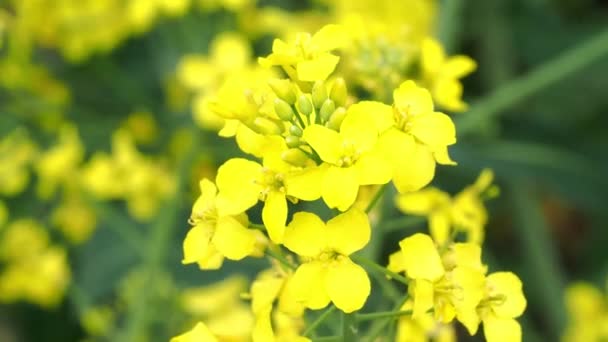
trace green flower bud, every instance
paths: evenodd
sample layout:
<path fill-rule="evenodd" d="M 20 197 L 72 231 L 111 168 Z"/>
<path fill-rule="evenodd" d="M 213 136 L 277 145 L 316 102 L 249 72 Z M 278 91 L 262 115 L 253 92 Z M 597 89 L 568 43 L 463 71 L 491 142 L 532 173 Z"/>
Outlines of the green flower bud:
<path fill-rule="evenodd" d="M 346 109 L 343 107 L 338 107 L 333 113 L 326 124 L 326 128 L 327 127 L 334 130 L 339 131 L 339 130 L 344 119 L 346 115 Z"/>
<path fill-rule="evenodd" d="M 289 121 L 293 120 L 294 112 L 292 108 L 288 103 L 283 100 L 277 97 L 274 101 L 274 108 L 277 115 L 281 120 L 285 121 Z"/>
<path fill-rule="evenodd" d="M 323 104 L 328 97 L 327 91 L 324 82 L 320 81 L 318 81 L 314 83 L 312 90 L 312 100 L 315 107 L 315 108 L 320 109 Z"/>
<path fill-rule="evenodd" d="M 337 106 L 345 106 L 347 98 L 347 89 L 346 84 L 343 78 L 337 78 L 334 82 L 331 89 L 330 94 L 330 98 L 334 101 Z"/>
<path fill-rule="evenodd" d="M 297 104 L 298 110 L 303 114 L 307 116 L 311 114 L 313 111 L 313 106 L 310 100 L 306 95 L 302 94 L 298 99 Z"/>
<path fill-rule="evenodd" d="M 326 99 L 321 107 L 320 112 L 321 123 L 322 122 L 327 122 L 332 114 L 333 114 L 336 108 L 335 107 L 335 102 L 330 99 Z"/>
<path fill-rule="evenodd" d="M 300 127 L 296 125 L 292 125 L 289 129 L 290 134 L 296 136 L 300 137 L 303 135 L 303 131 Z"/>
<path fill-rule="evenodd" d="M 286 162 L 295 166 L 303 167 L 307 165 L 309 163 L 309 159 L 307 155 L 302 151 L 296 148 L 291 148 L 281 153 L 281 156 L 282 160 Z"/>
<path fill-rule="evenodd" d="M 291 136 L 287 136 L 285 140 L 288 147 L 293 148 L 297 147 L 301 145 L 301 141 L 299 137 L 289 135 Z"/>
<path fill-rule="evenodd" d="M 296 100 L 296 96 L 293 85 L 289 79 L 270 79 L 268 82 L 270 87 L 277 96 L 289 104 L 293 104 Z"/>
<path fill-rule="evenodd" d="M 254 119 L 253 124 L 252 130 L 258 133 L 265 135 L 280 135 L 283 130 L 281 126 L 276 122 L 272 120 L 262 117 L 258 117 Z"/>

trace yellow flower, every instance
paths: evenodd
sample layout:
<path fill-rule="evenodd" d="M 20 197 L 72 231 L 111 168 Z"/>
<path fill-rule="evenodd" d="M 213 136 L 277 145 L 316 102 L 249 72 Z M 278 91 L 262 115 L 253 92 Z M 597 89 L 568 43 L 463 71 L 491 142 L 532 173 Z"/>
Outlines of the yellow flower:
<path fill-rule="evenodd" d="M 302 212 L 296 212 L 285 233 L 284 246 L 302 257 L 302 263 L 297 269 L 293 277 L 295 297 L 310 309 L 320 309 L 326 307 L 331 301 L 341 310 L 348 313 L 360 309 L 364 304 L 371 290 L 369 277 L 364 269 L 350 260 L 349 255 L 363 248 L 369 242 L 371 231 L 366 214 L 356 209 L 352 209 L 333 218 L 325 224 L 321 219 L 312 213 Z"/>
<path fill-rule="evenodd" d="M 218 198 L 218 209 L 222 215 L 234 215 L 243 212 L 252 207 L 260 200 L 264 202 L 264 206 L 262 210 L 262 219 L 271 240 L 276 243 L 281 243 L 284 234 L 288 211 L 287 199 L 316 200 L 320 195 L 319 187 L 314 184 L 319 175 L 313 171 L 303 176 L 299 175 L 298 179 L 289 180 L 292 171 L 297 172 L 293 166 L 283 161 L 280 156 L 282 149 L 280 144 L 269 150 L 262 164 L 242 158 L 233 158 L 224 163 L 218 170 L 216 180 L 219 191 Z"/>
<path fill-rule="evenodd" d="M 26 187 L 29 181 L 30 176 L 27 168 L 29 164 L 34 158 L 36 151 L 34 144 L 27 138 L 21 129 L 16 129 L 8 135 L 0 140 L 0 194 L 8 196 L 13 196 L 23 191 Z"/>
<path fill-rule="evenodd" d="M 527 303 L 522 290 L 522 284 L 519 278 L 514 274 L 510 272 L 496 272 L 487 276 L 486 281 L 486 291 L 485 296 L 478 307 L 479 316 L 483 322 L 484 328 L 484 334 L 488 342 L 509 341 L 521 341 L 521 326 L 515 319 L 523 314 L 526 307 Z"/>
<path fill-rule="evenodd" d="M 413 299 L 413 319 L 417 319 L 433 308 L 435 319 L 447 324 L 456 318 L 464 324 L 470 332 L 477 327 L 474 323 L 471 325 L 467 323 L 477 317 L 476 308 L 483 297 L 484 276 L 486 269 L 481 263 L 481 250 L 479 246 L 474 244 L 454 244 L 442 257 L 431 239 L 428 235 L 418 233 L 402 240 L 399 244 L 400 250 L 390 256 L 388 268 L 395 272 L 405 271 L 408 278 L 412 279 L 408 289 Z"/>
<path fill-rule="evenodd" d="M 567 342 L 590 341 L 600 341 L 608 338 L 608 297 L 598 289 L 590 284 L 582 282 L 577 282 L 568 286 L 565 293 L 565 300 L 566 308 L 568 312 L 569 320 L 561 341 Z"/>
<path fill-rule="evenodd" d="M 185 333 L 178 336 L 172 338 L 170 342 L 199 342 L 203 341 L 207 342 L 219 342 L 220 340 L 215 336 L 212 333 L 206 325 L 202 322 L 198 322 L 191 330 Z"/>
<path fill-rule="evenodd" d="M 309 186 L 320 186 L 324 200 L 330 208 L 337 208 L 342 211 L 347 210 L 355 201 L 360 185 L 384 184 L 390 181 L 391 173 L 390 167 L 378 154 L 374 148 L 377 140 L 378 132 L 375 126 L 369 122 L 366 116 L 361 114 L 368 107 L 365 103 L 350 105 L 339 132 L 318 124 L 314 124 L 305 128 L 303 138 L 318 154 L 324 163 L 320 168 L 322 172 L 320 181 Z"/>
<path fill-rule="evenodd" d="M 398 319 L 396 342 L 424 342 L 428 341 L 441 342 L 456 342 L 456 333 L 453 325 L 437 322 L 431 313 L 426 313 L 414 319 L 410 316 L 404 316 Z M 412 300 L 407 300 L 401 308 L 400 310 L 412 310 L 413 306 Z"/>
<path fill-rule="evenodd" d="M 276 340 L 289 342 L 298 340 L 299 334 L 303 327 L 303 319 L 304 307 L 301 303 L 297 302 L 294 293 L 293 273 L 290 271 L 286 271 L 275 265 L 274 268 L 261 272 L 256 278 L 251 287 L 251 302 L 252 310 L 256 318 L 252 336 L 254 342 L 260 342 Z M 273 310 L 275 300 L 279 302 Z"/>
<path fill-rule="evenodd" d="M 461 55 L 450 57 L 446 57 L 445 53 L 439 42 L 431 38 L 425 38 L 421 44 L 421 63 L 423 82 L 428 85 L 434 98 L 439 105 L 449 110 L 459 112 L 467 110 L 467 105 L 461 100 L 463 89 L 459 79 L 471 73 L 476 69 L 476 62 L 467 56 Z"/>
<path fill-rule="evenodd" d="M 376 109 L 372 115 L 381 133 L 378 143 L 378 148 L 386 160 L 392 163 L 394 184 L 401 193 L 418 190 L 429 183 L 433 179 L 435 171 L 435 162 L 442 164 L 454 165 L 447 152 L 447 146 L 456 143 L 455 128 L 453 122 L 447 115 L 434 111 L 432 99 L 429 93 L 426 89 L 419 87 L 412 81 L 405 81 L 393 92 L 394 103 L 392 112 L 385 106 L 376 105 Z"/>
<path fill-rule="evenodd" d="M 210 181 L 204 178 L 200 183 L 201 195 L 194 204 L 190 220 L 194 227 L 190 229 L 183 243 L 184 255 L 182 263 L 186 264 L 197 262 L 201 269 L 216 269 L 222 266 L 224 257 L 233 260 L 239 260 L 254 254 L 259 254 L 258 245 L 259 234 L 254 230 L 247 228 L 248 220 L 245 214 L 235 214 L 234 216 L 222 215 L 218 212 L 216 205 L 217 199 L 217 187 Z"/>
<path fill-rule="evenodd" d="M 463 232 L 467 234 L 466 241 L 481 244 L 485 235 L 484 229 L 487 222 L 487 212 L 483 202 L 484 196 L 494 196 L 498 188 L 492 186 L 493 174 L 491 170 L 484 169 L 474 184 L 465 188 L 452 199 L 448 194 L 438 189 L 431 187 L 415 192 L 397 195 L 396 200 L 396 205 L 403 213 L 428 216 L 430 231 L 434 241 L 441 246 L 445 245 L 449 240 L 454 232 Z"/>
<path fill-rule="evenodd" d="M 348 37 L 343 27 L 336 25 L 326 25 L 312 36 L 307 33 L 298 33 L 292 43 L 287 43 L 279 39 L 274 40 L 271 54 L 264 58 L 259 58 L 259 63 L 263 66 L 267 67 L 274 66 L 281 66 L 292 79 L 296 80 L 313 82 L 319 80 L 323 81 L 333 72 L 340 58 L 330 52 L 344 45 Z"/>
<path fill-rule="evenodd" d="M 69 241 L 75 244 L 79 244 L 88 240 L 96 227 L 96 215 L 94 210 L 86 204 L 80 196 L 71 194 L 73 195 L 67 195 L 61 204 L 54 209 L 52 216 L 53 224 L 59 228 Z"/>
<path fill-rule="evenodd" d="M 44 152 L 35 163 L 39 178 L 38 187 L 38 195 L 45 199 L 48 198 L 54 194 L 57 186 L 65 182 L 71 181 L 78 165 L 84 157 L 84 148 L 78 136 L 77 130 L 75 126 L 66 124 L 61 128 L 59 144 Z"/>

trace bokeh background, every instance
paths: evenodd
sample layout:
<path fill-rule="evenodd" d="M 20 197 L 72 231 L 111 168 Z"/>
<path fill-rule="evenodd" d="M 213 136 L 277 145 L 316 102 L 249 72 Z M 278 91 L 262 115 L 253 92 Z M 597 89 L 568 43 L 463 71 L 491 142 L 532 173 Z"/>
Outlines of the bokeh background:
<path fill-rule="evenodd" d="M 146 0 L 115 1 L 111 0 L 1 0 L 0 5 L 0 198 L 6 209 L 0 213 L 0 240 L 10 224 L 35 225 L 47 235 L 16 243 L 19 251 L 42 240 L 69 266 L 54 284 L 65 292 L 47 286 L 36 296 L 13 298 L 0 292 L 0 341 L 78 341 L 83 339 L 117 341 L 164 341 L 182 331 L 193 315 L 179 301 L 185 290 L 214 282 L 236 272 L 251 277 L 263 266 L 259 260 L 228 264 L 220 271 L 201 272 L 196 266 L 181 266 L 181 244 L 188 227 L 187 221 L 200 177 L 211 177 L 219 163 L 239 153 L 233 140 L 220 138 L 214 129 L 200 128 L 192 117 L 194 95 L 178 72 L 185 56 L 199 55 L 215 64 L 212 40 L 219 34 L 238 31 L 250 41 L 252 57 L 269 54 L 273 37 L 295 30 L 315 30 L 334 17 L 330 1 Z M 558 341 L 570 320 L 563 293 L 572 282 L 585 281 L 605 292 L 608 267 L 608 98 L 608 2 L 600 0 L 407 1 L 420 15 L 402 13 L 404 20 L 420 20 L 419 25 L 439 39 L 449 54 L 467 54 L 477 61 L 478 69 L 464 80 L 464 97 L 470 109 L 455 115 L 459 142 L 449 150 L 459 167 L 441 167 L 433 184 L 453 193 L 473 182 L 481 168 L 493 168 L 502 194 L 488 203 L 490 213 L 484 255 L 492 270 L 512 270 L 522 278 L 529 305 L 521 320 L 525 341 Z M 105 157 L 125 167 L 104 180 L 92 169 L 102 166 Z M 200 71 L 209 90 L 221 81 L 221 71 L 214 67 Z M 102 189 L 97 197 L 72 184 L 81 176 Z M 26 283 L 43 282 L 44 268 L 34 265 Z M 0 256 L 10 254 L 10 246 L 0 243 Z M 130 190 L 110 190 L 125 183 L 131 184 Z M 0 264 L 0 271 L 10 268 L 6 258 Z M 463 340 L 480 340 L 481 336 L 461 336 Z M 63 162 L 43 162 L 54 157 Z M 424 229 L 422 222 L 410 229 Z M 129 139 L 116 132 L 129 132 Z M 368 6 L 382 6 L 382 0 Z"/>

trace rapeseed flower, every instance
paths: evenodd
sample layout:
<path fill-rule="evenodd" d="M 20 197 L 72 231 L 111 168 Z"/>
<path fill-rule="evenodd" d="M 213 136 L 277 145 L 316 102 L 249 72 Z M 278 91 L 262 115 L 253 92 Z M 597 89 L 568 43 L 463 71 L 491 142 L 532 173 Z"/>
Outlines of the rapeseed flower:
<path fill-rule="evenodd" d="M 325 307 L 331 302 L 341 310 L 348 313 L 360 309 L 364 304 L 371 291 L 371 286 L 369 278 L 365 270 L 350 259 L 349 255 L 361 249 L 368 243 L 371 233 L 369 222 L 366 214 L 356 209 L 352 209 L 337 216 L 325 223 L 316 215 L 306 212 L 299 212 L 295 214 L 285 233 L 284 246 L 301 257 L 302 263 L 296 270 L 292 280 L 294 284 L 294 293 L 296 300 L 300 301 L 307 307 L 311 309 L 321 309 Z"/>

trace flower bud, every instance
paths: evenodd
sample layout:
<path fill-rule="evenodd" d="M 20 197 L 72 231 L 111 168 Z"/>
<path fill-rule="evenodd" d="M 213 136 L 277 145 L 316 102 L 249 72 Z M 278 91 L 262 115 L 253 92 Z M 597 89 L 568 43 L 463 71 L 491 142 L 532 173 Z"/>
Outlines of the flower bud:
<path fill-rule="evenodd" d="M 288 103 L 283 100 L 277 97 L 274 101 L 274 108 L 277 115 L 281 120 L 285 121 L 289 121 L 293 120 L 294 112 L 292 108 Z"/>
<path fill-rule="evenodd" d="M 268 83 L 271 88 L 276 95 L 281 99 L 290 104 L 295 103 L 296 99 L 296 95 L 292 84 L 290 80 L 286 79 L 270 79 Z"/>
<path fill-rule="evenodd" d="M 312 92 L 312 100 L 315 107 L 319 109 L 323 104 L 328 97 L 327 91 L 324 82 L 320 81 L 318 81 L 313 85 Z"/>
<path fill-rule="evenodd" d="M 297 147 L 301 145 L 301 141 L 299 137 L 289 135 L 291 136 L 287 136 L 285 140 L 288 147 L 293 148 Z"/>
<path fill-rule="evenodd" d="M 302 151 L 296 148 L 291 148 L 289 149 L 284 151 L 281 155 L 282 160 L 286 162 L 295 166 L 303 167 L 306 166 L 309 160 L 307 155 Z"/>
<path fill-rule="evenodd" d="M 306 95 L 302 94 L 298 99 L 297 104 L 298 110 L 303 114 L 307 116 L 311 114 L 313 112 L 313 108 L 312 104 L 310 100 Z"/>
<path fill-rule="evenodd" d="M 321 107 L 320 112 L 320 116 L 321 122 L 327 122 L 335 110 L 335 102 L 330 99 L 326 99 Z"/>
<path fill-rule="evenodd" d="M 347 88 L 345 82 L 343 78 L 337 78 L 334 82 L 331 88 L 330 94 L 330 98 L 334 101 L 337 106 L 345 106 L 347 98 Z"/>
<path fill-rule="evenodd" d="M 292 125 L 289 129 L 290 134 L 296 136 L 300 137 L 303 135 L 303 131 L 300 127 L 296 125 Z"/>
<path fill-rule="evenodd" d="M 334 130 L 339 131 L 339 130 L 344 119 L 346 115 L 346 109 L 343 107 L 338 107 L 333 113 L 326 124 L 327 127 Z"/>

